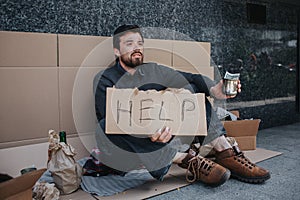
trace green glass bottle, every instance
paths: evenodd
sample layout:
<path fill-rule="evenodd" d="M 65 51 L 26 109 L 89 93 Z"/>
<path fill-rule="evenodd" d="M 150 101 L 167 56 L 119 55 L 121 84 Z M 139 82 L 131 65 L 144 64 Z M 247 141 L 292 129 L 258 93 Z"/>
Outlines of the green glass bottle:
<path fill-rule="evenodd" d="M 63 143 L 67 144 L 66 137 L 66 132 L 65 131 L 61 131 L 59 132 L 60 142 L 65 142 Z"/>

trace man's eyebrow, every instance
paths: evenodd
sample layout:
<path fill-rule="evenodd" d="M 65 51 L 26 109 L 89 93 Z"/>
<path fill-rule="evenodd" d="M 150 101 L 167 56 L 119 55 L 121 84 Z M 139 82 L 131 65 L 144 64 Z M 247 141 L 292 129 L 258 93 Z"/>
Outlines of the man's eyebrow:
<path fill-rule="evenodd" d="M 125 43 L 129 42 L 133 42 L 135 40 L 131 39 L 129 39 L 125 41 Z"/>
<path fill-rule="evenodd" d="M 123 42 L 127 43 L 130 42 L 134 42 L 134 40 L 133 39 L 129 39 Z M 136 41 L 139 42 L 145 42 L 142 40 L 138 40 L 140 41 Z"/>

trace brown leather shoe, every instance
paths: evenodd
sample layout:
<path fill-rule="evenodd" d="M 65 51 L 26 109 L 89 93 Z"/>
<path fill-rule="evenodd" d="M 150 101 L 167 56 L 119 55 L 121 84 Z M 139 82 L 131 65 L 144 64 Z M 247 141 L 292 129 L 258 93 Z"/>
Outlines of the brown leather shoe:
<path fill-rule="evenodd" d="M 199 156 L 193 156 L 189 153 L 185 159 L 183 160 L 183 164 L 179 164 L 179 166 L 187 169 L 186 176 L 186 180 L 191 183 L 197 181 L 195 180 L 199 180 L 208 185 L 214 187 L 221 185 L 227 181 L 230 177 L 230 172 L 229 170 L 214 162 L 208 159 L 202 157 L 198 155 Z M 189 171 L 193 175 L 191 176 L 189 175 Z"/>
<path fill-rule="evenodd" d="M 262 183 L 269 179 L 270 175 L 269 171 L 257 166 L 257 165 L 253 164 L 249 159 L 244 156 L 243 152 L 237 150 L 231 149 L 227 149 L 227 150 L 217 153 L 216 154 L 216 158 L 215 162 L 216 162 L 225 167 L 231 171 L 231 177 L 235 178 L 241 181 L 249 183 Z"/>
<path fill-rule="evenodd" d="M 192 149 L 189 149 L 187 156 L 181 161 L 183 162 L 177 165 L 181 167 L 183 167 L 181 168 L 187 169 L 189 164 L 189 162 L 187 162 L 198 154 Z"/>

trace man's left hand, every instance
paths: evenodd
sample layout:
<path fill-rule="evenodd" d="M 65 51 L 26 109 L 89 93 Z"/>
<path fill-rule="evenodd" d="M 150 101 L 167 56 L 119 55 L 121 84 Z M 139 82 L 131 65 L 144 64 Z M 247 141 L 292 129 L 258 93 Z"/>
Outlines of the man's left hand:
<path fill-rule="evenodd" d="M 168 127 L 166 127 L 162 129 L 159 129 L 157 132 L 150 136 L 151 141 L 154 142 L 158 142 L 165 143 L 169 142 L 172 138 L 172 136 L 171 129 Z"/>

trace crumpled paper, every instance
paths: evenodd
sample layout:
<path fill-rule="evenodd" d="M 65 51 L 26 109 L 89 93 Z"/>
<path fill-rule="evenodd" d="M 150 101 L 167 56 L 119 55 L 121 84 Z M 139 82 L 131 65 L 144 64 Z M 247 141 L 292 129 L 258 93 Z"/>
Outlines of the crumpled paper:
<path fill-rule="evenodd" d="M 45 182 L 37 182 L 34 187 L 33 190 L 33 200 L 58 200 L 59 198 L 60 193 L 58 189 L 56 188 L 54 183 L 52 184 Z"/>
<path fill-rule="evenodd" d="M 60 193 L 64 194 L 68 194 L 73 192 L 78 189 L 81 182 L 82 171 L 82 167 L 75 161 L 74 157 L 76 153 L 74 148 L 70 145 L 63 142 L 59 142 L 59 135 L 53 130 L 49 130 L 49 147 L 48 152 L 49 158 L 48 165 L 48 169 L 51 173 L 56 187 L 60 190 Z"/>

